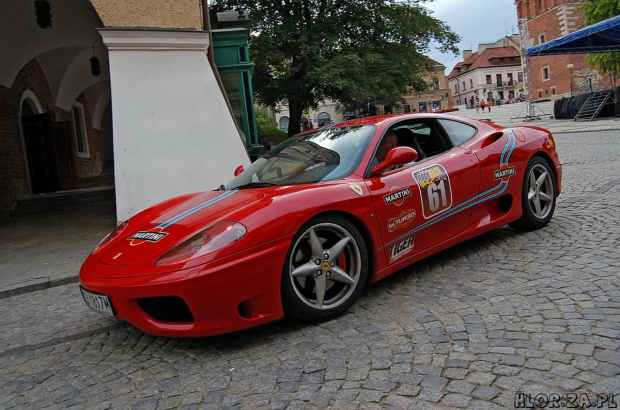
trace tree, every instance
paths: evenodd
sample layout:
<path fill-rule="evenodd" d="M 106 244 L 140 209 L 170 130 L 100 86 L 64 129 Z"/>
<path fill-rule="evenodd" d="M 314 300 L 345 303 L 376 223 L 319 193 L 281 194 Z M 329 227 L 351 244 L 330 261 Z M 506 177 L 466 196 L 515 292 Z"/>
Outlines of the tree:
<path fill-rule="evenodd" d="M 585 19 L 585 26 L 590 25 L 620 15 L 620 0 L 582 0 L 578 8 L 583 12 Z M 590 66 L 597 67 L 600 71 L 608 73 L 616 73 L 620 72 L 620 53 L 616 52 L 614 53 L 608 53 L 588 54 L 586 60 Z"/>
<path fill-rule="evenodd" d="M 371 102 L 395 103 L 406 93 L 425 90 L 428 86 L 422 77 L 432 69 L 432 62 L 423 54 L 429 51 L 432 43 L 441 51 L 457 53 L 457 43 L 460 39 L 446 24 L 434 18 L 429 11 L 420 4 L 430 0 L 254 0 L 215 0 L 211 8 L 215 11 L 227 9 L 244 9 L 250 12 L 251 25 L 250 51 L 252 61 L 256 64 L 253 76 L 253 86 L 259 102 L 272 106 L 285 101 L 290 110 L 288 136 L 299 133 L 301 118 L 304 111 L 329 98 L 347 107 L 358 107 Z"/>

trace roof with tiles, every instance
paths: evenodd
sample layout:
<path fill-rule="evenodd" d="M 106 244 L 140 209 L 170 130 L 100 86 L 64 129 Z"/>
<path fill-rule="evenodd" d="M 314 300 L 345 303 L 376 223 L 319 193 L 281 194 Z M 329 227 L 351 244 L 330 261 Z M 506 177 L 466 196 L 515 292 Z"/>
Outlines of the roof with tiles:
<path fill-rule="evenodd" d="M 496 47 L 494 48 L 487 48 L 480 55 L 478 52 L 473 53 L 471 57 L 462 62 L 457 63 L 447 78 L 451 79 L 465 73 L 470 72 L 479 68 L 487 68 L 513 66 L 521 66 L 521 59 L 519 51 L 512 47 Z"/>

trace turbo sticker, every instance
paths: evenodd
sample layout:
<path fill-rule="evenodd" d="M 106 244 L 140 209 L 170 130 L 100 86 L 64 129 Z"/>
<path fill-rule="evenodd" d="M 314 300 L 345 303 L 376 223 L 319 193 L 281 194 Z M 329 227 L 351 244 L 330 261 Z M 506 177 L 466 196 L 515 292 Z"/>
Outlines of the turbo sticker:
<path fill-rule="evenodd" d="M 438 164 L 435 164 L 413 172 L 412 175 L 418 185 L 420 192 L 422 204 L 423 217 L 426 219 L 452 208 L 452 197 L 450 180 L 447 172 L 443 166 Z"/>
<path fill-rule="evenodd" d="M 410 210 L 405 210 L 395 217 L 391 218 L 388 222 L 388 228 L 389 232 L 393 232 L 401 228 L 403 228 L 410 224 L 414 219 L 416 215 L 415 209 L 408 209 Z"/>
<path fill-rule="evenodd" d="M 398 207 L 404 203 L 404 198 L 411 196 L 411 192 L 409 187 L 401 188 L 394 187 L 389 194 L 383 196 L 384 201 L 385 205 L 394 204 Z"/>
<path fill-rule="evenodd" d="M 390 247 L 390 263 L 391 263 L 401 258 L 409 253 L 413 250 L 414 244 L 414 239 L 415 235 L 412 235 L 398 242 Z"/>

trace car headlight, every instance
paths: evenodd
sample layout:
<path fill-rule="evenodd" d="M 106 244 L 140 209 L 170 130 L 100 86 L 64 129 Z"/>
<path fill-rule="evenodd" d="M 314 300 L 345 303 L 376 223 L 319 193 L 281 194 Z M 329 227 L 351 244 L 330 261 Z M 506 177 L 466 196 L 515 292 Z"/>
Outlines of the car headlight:
<path fill-rule="evenodd" d="M 170 265 L 182 263 L 194 258 L 202 256 L 220 249 L 241 240 L 247 232 L 246 227 L 238 222 L 226 221 L 222 221 L 211 225 L 205 229 L 179 244 L 162 256 L 155 262 L 155 266 Z"/>
<path fill-rule="evenodd" d="M 130 220 L 126 220 L 120 224 L 103 239 L 95 248 L 93 252 L 94 253 L 95 253 L 105 245 L 115 238 L 128 226 Z"/>

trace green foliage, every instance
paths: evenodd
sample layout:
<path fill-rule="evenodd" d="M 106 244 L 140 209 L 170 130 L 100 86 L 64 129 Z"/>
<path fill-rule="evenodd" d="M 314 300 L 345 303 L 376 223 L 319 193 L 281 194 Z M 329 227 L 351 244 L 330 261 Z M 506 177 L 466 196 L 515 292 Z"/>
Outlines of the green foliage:
<path fill-rule="evenodd" d="M 589 25 L 620 15 L 620 0 L 580 0 L 579 10 L 583 12 L 585 19 L 585 25 Z M 588 54 L 586 60 L 591 67 L 597 67 L 601 72 L 610 73 L 620 73 L 620 53 L 617 52 L 613 53 L 606 53 Z"/>
<path fill-rule="evenodd" d="M 441 50 L 456 53 L 459 37 L 442 22 L 432 17 L 429 11 L 419 4 L 427 0 L 368 0 L 362 1 L 340 0 L 213 0 L 212 7 L 214 12 L 225 9 L 249 9 L 252 26 L 250 51 L 255 67 L 253 75 L 253 86 L 259 102 L 272 106 L 287 100 L 290 112 L 289 135 L 298 132 L 303 111 L 317 106 L 320 101 L 331 99 L 346 107 L 365 106 L 369 101 L 390 104 L 398 102 L 403 94 L 425 90 L 427 86 L 423 78 L 432 68 L 432 64 L 425 56 L 433 43 Z"/>
<path fill-rule="evenodd" d="M 255 108 L 256 118 L 258 124 L 264 134 L 268 136 L 273 136 L 286 137 L 287 133 L 279 128 L 277 123 L 267 114 L 262 112 L 259 108 Z"/>

